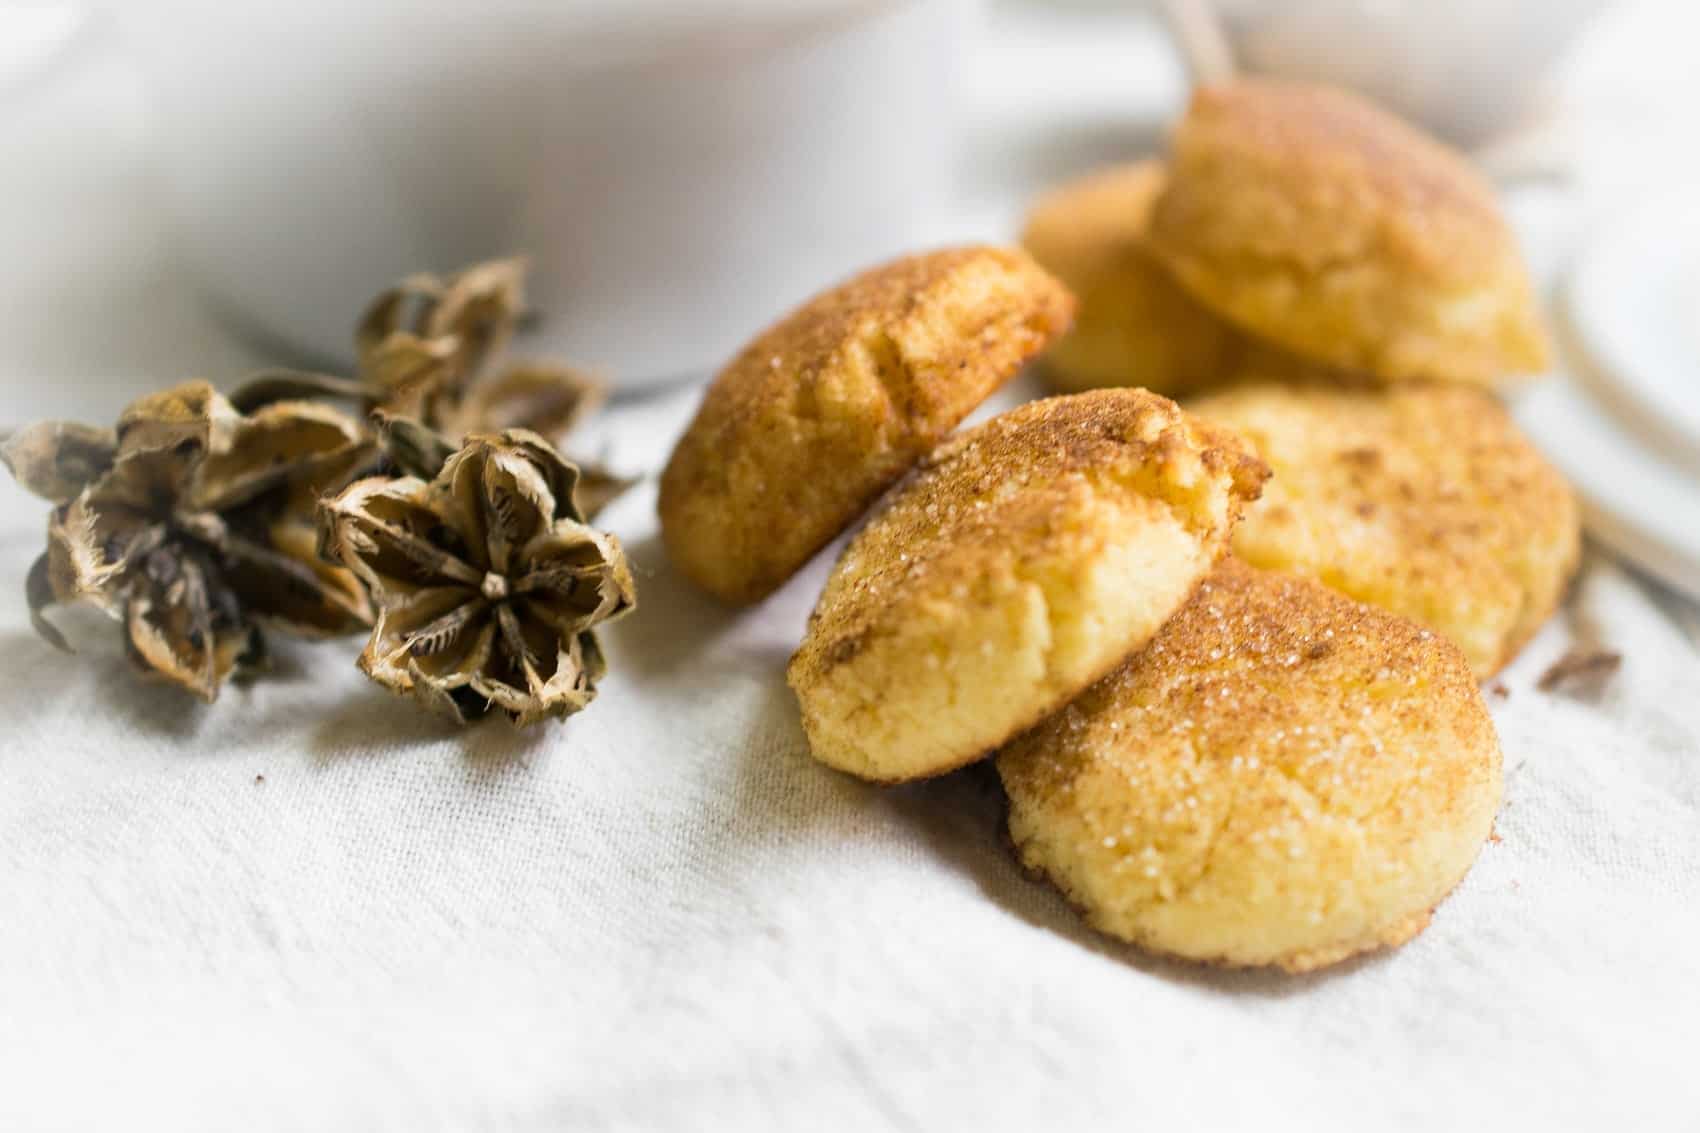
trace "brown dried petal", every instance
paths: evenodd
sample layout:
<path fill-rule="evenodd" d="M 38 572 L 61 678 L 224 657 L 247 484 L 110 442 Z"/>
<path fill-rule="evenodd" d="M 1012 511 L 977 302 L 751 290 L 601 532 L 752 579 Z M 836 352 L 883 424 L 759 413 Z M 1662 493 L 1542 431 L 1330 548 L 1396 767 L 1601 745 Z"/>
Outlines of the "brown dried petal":
<path fill-rule="evenodd" d="M 468 561 L 477 557 L 478 547 L 445 545 L 445 536 L 456 534 L 443 513 L 440 494 L 432 486 L 412 477 L 391 480 L 375 477 L 360 480 L 321 504 L 321 546 L 325 553 L 341 560 L 373 588 L 382 604 L 385 593 L 407 594 L 422 587 L 450 583 L 477 586 L 485 575 L 481 562 Z"/>
<path fill-rule="evenodd" d="M 436 303 L 429 311 L 422 331 L 429 336 L 453 335 L 459 340 L 470 369 L 502 352 L 512 334 L 523 308 L 523 287 L 527 264 L 524 259 L 516 257 L 485 262 L 463 270 L 452 277 Z"/>
<path fill-rule="evenodd" d="M 65 604 L 87 599 L 115 614 L 120 600 L 114 588 L 132 554 L 146 551 L 158 542 L 146 519 L 118 506 L 97 513 L 90 507 L 88 493 L 54 511 L 48 529 L 49 582 L 58 601 Z"/>
<path fill-rule="evenodd" d="M 509 450 L 498 448 L 491 451 L 486 461 L 482 478 L 482 507 L 491 569 L 506 576 L 515 569 L 514 557 L 519 548 L 550 527 L 557 509 L 556 501 L 542 470 L 525 455 Z"/>
<path fill-rule="evenodd" d="M 380 611 L 366 652 L 372 667 L 366 670 L 375 678 L 400 691 L 409 691 L 416 676 L 443 677 L 464 660 L 466 653 L 476 640 L 480 626 L 468 623 L 466 632 L 421 649 L 417 640 L 420 634 L 476 597 L 475 593 L 461 587 L 445 586 L 418 589 L 402 600 L 385 603 Z"/>
<path fill-rule="evenodd" d="M 59 649 L 68 653 L 74 652 L 62 633 L 45 618 L 43 611 L 57 602 L 50 576 L 50 555 L 44 551 L 33 563 L 26 577 L 25 592 L 32 626 L 39 635 Z"/>
<path fill-rule="evenodd" d="M 307 402 L 278 402 L 265 406 L 252 416 L 238 419 L 219 439 L 219 446 L 210 448 L 195 468 L 192 485 L 184 502 L 193 510 L 226 512 L 283 483 L 294 481 L 308 485 L 314 494 L 329 487 L 366 441 L 357 421 L 328 406 Z"/>
<path fill-rule="evenodd" d="M 174 448 L 140 448 L 121 445 L 112 469 L 86 489 L 83 497 L 92 509 L 102 512 L 118 509 L 152 515 L 159 515 L 174 510 L 177 501 L 185 499 L 196 468 L 204 451 L 196 442 L 186 440 Z"/>
<path fill-rule="evenodd" d="M 155 513 L 205 505 L 192 487 L 208 454 L 229 454 L 238 438 L 251 425 L 231 404 L 204 381 L 190 381 L 135 400 L 123 411 L 116 429 L 118 442 L 114 463 L 107 474 L 90 487 L 96 509 L 116 504 Z M 341 418 L 326 407 L 313 407 L 315 411 Z"/>
<path fill-rule="evenodd" d="M 321 559 L 317 553 L 316 529 L 297 513 L 289 512 L 275 520 L 268 529 L 268 542 L 256 543 L 237 537 L 227 541 L 229 560 L 221 576 L 248 615 L 277 628 L 308 637 L 341 636 L 372 624 L 373 612 L 367 592 L 352 572 Z"/>
<path fill-rule="evenodd" d="M 582 524 L 563 519 L 526 546 L 519 557 L 523 569 L 513 589 L 541 602 L 564 602 L 598 622 L 619 618 L 635 606 L 636 590 L 629 564 L 616 538 Z"/>
<path fill-rule="evenodd" d="M 443 287 L 437 276 L 428 272 L 417 272 L 404 277 L 372 299 L 357 324 L 357 345 L 369 345 L 399 327 L 412 325 L 418 320 L 405 313 L 410 308 L 436 301 Z"/>
<path fill-rule="evenodd" d="M 494 607 L 495 617 L 501 650 L 510 667 L 528 670 L 539 654 L 534 640 L 529 640 L 512 604 L 503 601 Z"/>
<path fill-rule="evenodd" d="M 438 364 L 432 371 L 433 380 L 454 391 L 451 400 L 458 400 L 459 388 L 488 361 L 505 349 L 523 306 L 524 260 L 508 258 L 472 266 L 445 280 L 429 275 L 413 275 L 374 299 L 357 328 L 357 346 L 363 375 L 387 389 L 396 389 L 398 372 L 425 359 L 416 351 L 397 346 L 399 334 L 427 343 Z"/>
<path fill-rule="evenodd" d="M 428 412 L 434 414 L 447 388 L 459 384 L 459 342 L 453 338 L 426 339 L 404 331 L 396 331 L 362 354 L 361 373 L 381 404 L 395 411 L 424 418 Z"/>
<path fill-rule="evenodd" d="M 559 640 L 564 641 L 589 630 L 599 622 L 595 612 L 600 604 L 597 594 L 598 586 L 594 579 L 583 584 L 590 597 L 588 601 L 578 601 L 555 593 L 547 596 L 527 595 L 519 603 L 523 614 L 529 623 L 548 630 Z"/>
<path fill-rule="evenodd" d="M 521 687 L 491 675 L 486 670 L 473 674 L 469 682 L 469 688 L 487 701 L 489 707 L 498 708 L 508 715 L 517 726 L 528 726 L 544 718 L 549 714 L 542 710 L 529 686 Z"/>
<path fill-rule="evenodd" d="M 443 514 L 468 542 L 484 550 L 484 561 L 500 573 L 508 573 L 511 554 L 521 544 L 562 515 L 579 518 L 571 498 L 578 471 L 541 438 L 524 430 L 511 430 L 501 434 L 471 438 L 446 463 L 436 483 L 441 491 Z"/>
<path fill-rule="evenodd" d="M 482 714 L 488 697 L 467 692 L 476 674 L 486 669 L 494 652 L 495 627 L 488 617 L 473 617 L 463 633 L 443 647 L 422 651 L 414 646 L 417 635 L 464 605 L 470 594 L 451 587 L 420 592 L 410 602 L 381 611 L 373 637 L 362 654 L 358 666 L 377 682 L 398 693 L 418 697 L 429 708 L 464 723 Z"/>
<path fill-rule="evenodd" d="M 441 683 L 443 687 L 454 688 L 470 682 L 472 675 L 485 670 L 489 665 L 494 654 L 498 628 L 489 619 L 485 619 L 466 654 L 461 657 L 452 674 L 446 673 Z M 421 663 L 417 667 L 423 674 L 427 667 Z"/>
<path fill-rule="evenodd" d="M 615 543 L 616 553 L 610 561 L 610 569 L 600 581 L 607 612 L 601 621 L 605 623 L 615 621 L 626 616 L 636 608 L 636 589 L 628 561 Z M 615 542 L 610 536 L 610 542 Z"/>
<path fill-rule="evenodd" d="M 486 708 L 493 706 L 501 709 L 516 723 L 530 724 L 546 715 L 536 698 L 556 669 L 558 638 L 545 627 L 533 622 L 523 622 L 510 604 L 495 606 L 494 648 L 479 667 L 469 669 L 469 689 L 484 699 Z"/>
<path fill-rule="evenodd" d="M 428 481 L 435 479 L 450 456 L 454 454 L 455 448 L 443 435 L 413 419 L 378 410 L 371 415 L 379 433 L 379 444 L 385 454 L 404 474 Z"/>
<path fill-rule="evenodd" d="M 444 289 L 443 281 L 428 273 L 419 273 L 405 278 L 373 299 L 361 316 L 356 328 L 356 349 L 364 373 L 370 356 L 393 334 L 412 332 L 423 327 L 426 311 L 438 302 Z"/>
<path fill-rule="evenodd" d="M 579 653 L 579 665 L 586 678 L 592 685 L 607 675 L 607 662 L 601 648 L 599 636 L 593 632 L 585 632 L 575 637 L 575 646 Z"/>
<path fill-rule="evenodd" d="M 452 424 L 461 435 L 495 433 L 510 429 L 528 430 L 555 442 L 595 412 L 607 398 L 606 384 L 588 374 L 570 368 L 538 363 L 517 364 L 499 375 L 478 381 L 471 389 Z"/>
<path fill-rule="evenodd" d="M 247 375 L 227 399 L 239 413 L 252 414 L 269 405 L 282 401 L 302 401 L 317 398 L 339 399 L 357 403 L 367 402 L 371 392 L 367 385 L 360 381 L 313 372 L 289 370 L 267 370 Z"/>
<path fill-rule="evenodd" d="M 490 446 L 481 439 L 470 441 L 448 459 L 434 484 L 438 490 L 443 507 L 450 520 L 468 542 L 477 546 L 483 554 L 488 555 L 489 535 L 486 526 L 486 504 L 484 492 L 484 474 L 490 455 Z"/>
<path fill-rule="evenodd" d="M 572 497 L 578 511 L 586 520 L 593 519 L 613 501 L 623 495 L 638 482 L 636 478 L 622 476 L 595 462 L 579 462 L 580 476 Z"/>
<path fill-rule="evenodd" d="M 239 417 L 234 408 L 206 382 L 197 379 L 137 399 L 122 412 L 116 427 L 119 460 L 134 454 L 173 449 L 186 445 L 196 448 L 223 447 L 224 434 L 234 427 Z"/>
<path fill-rule="evenodd" d="M 437 616 L 404 634 L 401 641 L 413 663 L 421 671 L 438 677 L 450 673 L 465 660 L 466 651 L 488 627 L 489 600 L 468 591 L 457 592 Z"/>
<path fill-rule="evenodd" d="M 224 624 L 214 618 L 204 581 L 197 573 L 188 573 L 189 582 L 179 581 L 180 594 L 168 595 L 157 591 L 135 594 L 127 604 L 125 614 L 128 644 L 137 664 L 210 703 L 252 645 L 253 631 L 249 626 Z"/>
<path fill-rule="evenodd" d="M 552 676 L 532 689 L 532 704 L 515 723 L 522 727 L 554 715 L 565 716 L 581 710 L 593 700 L 596 694 L 595 682 L 601 675 L 601 657 L 592 634 L 586 633 L 570 637 L 557 655 Z"/>
<path fill-rule="evenodd" d="M 553 507 L 550 519 L 569 518 L 582 523 L 583 516 L 577 512 L 574 497 L 580 469 L 569 461 L 545 438 L 528 430 L 509 429 L 499 433 L 468 438 L 467 445 L 481 443 L 505 454 L 522 456 L 535 466 L 547 484 Z"/>
<path fill-rule="evenodd" d="M 62 421 L 44 421 L 20 429 L 0 444 L 0 459 L 24 488 L 56 504 L 68 502 L 112 466 L 117 443 L 115 431 Z"/>

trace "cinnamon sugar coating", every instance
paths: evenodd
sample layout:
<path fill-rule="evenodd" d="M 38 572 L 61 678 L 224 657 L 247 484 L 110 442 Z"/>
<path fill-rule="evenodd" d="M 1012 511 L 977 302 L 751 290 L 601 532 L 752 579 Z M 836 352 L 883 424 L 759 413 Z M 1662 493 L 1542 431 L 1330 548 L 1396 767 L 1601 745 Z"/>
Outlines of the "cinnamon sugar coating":
<path fill-rule="evenodd" d="M 865 778 L 889 782 L 939 774 L 983 756 L 1072 697 L 1150 637 L 1184 600 L 1221 554 L 1244 501 L 1254 498 L 1267 471 L 1237 438 L 1181 411 L 1174 403 L 1143 390 L 1104 390 L 1030 403 L 948 440 L 845 550 L 825 587 L 787 675 L 799 698 L 812 752 L 821 761 Z"/>
<path fill-rule="evenodd" d="M 757 601 L 775 589 L 851 522 L 983 400 L 1068 326 L 1075 303 L 1065 288 L 1018 249 L 967 246 L 911 256 L 875 268 L 815 297 L 756 338 L 715 379 L 662 474 L 659 503 L 662 534 L 671 559 L 686 576 L 718 598 L 735 605 Z"/>
<path fill-rule="evenodd" d="M 1364 602 L 1407 616 L 1446 635 L 1462 649 L 1479 679 L 1487 679 L 1509 662 L 1556 608 L 1580 559 L 1580 519 L 1577 501 L 1565 480 L 1523 436 L 1499 401 L 1474 388 L 1430 384 L 1353 388 L 1313 381 L 1302 385 L 1255 383 L 1199 399 L 1190 408 L 1243 436 L 1275 470 L 1271 482 L 1235 532 L 1234 552 L 1253 565 L 1307 575 Z"/>
<path fill-rule="evenodd" d="M 1501 757 L 1491 721 L 1465 659 L 1449 641 L 1409 621 L 1342 597 L 1307 579 L 1264 572 L 1227 558 L 1142 652 L 999 754 L 997 766 L 1010 798 L 1009 831 L 1024 863 L 1052 880 L 1099 929 L 1152 951 L 1209 963 L 1311 970 L 1366 950 L 1399 945 L 1426 927 L 1432 909 L 1461 880 L 1489 835 L 1501 793 Z"/>
<path fill-rule="evenodd" d="M 1550 351 L 1523 262 L 1491 188 L 1458 153 L 1356 95 L 1324 86 L 1259 79 L 1244 79 L 1198 90 L 1174 137 L 1170 179 L 1152 218 L 1150 244 L 1180 282 L 1201 302 L 1240 327 L 1303 356 L 1391 381 L 1420 378 L 1487 384 L 1544 369 Z"/>

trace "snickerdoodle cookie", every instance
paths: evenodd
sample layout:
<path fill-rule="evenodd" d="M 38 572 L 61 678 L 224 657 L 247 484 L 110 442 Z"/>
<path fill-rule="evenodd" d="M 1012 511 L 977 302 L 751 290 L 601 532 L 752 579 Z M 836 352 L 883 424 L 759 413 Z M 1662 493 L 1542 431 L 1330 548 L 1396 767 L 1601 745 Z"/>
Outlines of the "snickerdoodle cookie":
<path fill-rule="evenodd" d="M 813 755 L 827 764 L 871 780 L 899 781 L 939 774 L 982 757 L 1062 705 L 1147 640 L 1185 600 L 1223 551 L 1243 502 L 1255 497 L 1267 470 L 1236 437 L 1188 415 L 1168 400 L 1143 390 L 1116 389 L 1032 402 L 953 438 L 941 447 L 846 549 L 825 587 L 789 671 Z"/>
<path fill-rule="evenodd" d="M 1397 616 L 1357 603 L 1308 579 L 1263 572 L 1228 558 L 1141 653 L 999 754 L 997 766 L 1009 796 L 1009 829 L 1023 863 L 1053 881 L 1098 929 L 1158 953 L 1221 965 L 1313 970 L 1366 950 L 1399 945 L 1423 930 L 1435 905 L 1463 878 L 1490 833 L 1501 793 L 1501 756 L 1491 720 L 1463 656 L 1444 638 Z"/>
<path fill-rule="evenodd" d="M 1040 362 L 1041 373 L 1056 390 L 1067 392 L 1099 387 L 1138 386 L 1171 396 L 1190 392 L 1217 381 L 1234 366 L 1246 343 L 1242 333 L 1191 297 L 1156 258 L 1147 241 L 1152 208 L 1165 182 L 1163 162 L 1144 160 L 1099 171 L 1053 188 L 1031 207 L 1021 240 L 1024 247 L 1078 296 L 1079 308 L 1073 328 L 1046 351 Z"/>
<path fill-rule="evenodd" d="M 1459 154 L 1354 94 L 1327 87 L 1268 80 L 1244 79 L 1198 91 L 1173 140 L 1169 180 L 1151 219 L 1150 244 L 1183 285 L 1204 304 L 1253 333 L 1306 357 L 1390 381 L 1423 378 L 1487 384 L 1544 368 L 1549 349 L 1522 258 L 1489 186 Z"/>
<path fill-rule="evenodd" d="M 749 604 L 774 590 L 852 521 L 976 406 L 1068 326 L 1074 303 L 1067 290 L 1021 250 L 968 246 L 908 257 L 872 269 L 816 297 L 756 338 L 715 379 L 661 476 L 659 504 L 662 533 L 670 557 L 683 574 L 725 602 Z"/>
<path fill-rule="evenodd" d="M 1460 647 L 1478 676 L 1485 679 L 1507 663 L 1557 606 L 1580 555 L 1580 522 L 1577 504 L 1567 483 L 1522 434 L 1496 399 L 1475 388 L 1430 384 L 1354 388 L 1314 383 L 1302 385 L 1253 384 L 1198 399 L 1188 408 L 1243 435 L 1269 464 L 1274 474 L 1260 501 L 1248 509 L 1234 536 L 1234 552 L 1253 565 L 1308 575 L 1359 600 L 1399 613 L 1441 632 Z"/>

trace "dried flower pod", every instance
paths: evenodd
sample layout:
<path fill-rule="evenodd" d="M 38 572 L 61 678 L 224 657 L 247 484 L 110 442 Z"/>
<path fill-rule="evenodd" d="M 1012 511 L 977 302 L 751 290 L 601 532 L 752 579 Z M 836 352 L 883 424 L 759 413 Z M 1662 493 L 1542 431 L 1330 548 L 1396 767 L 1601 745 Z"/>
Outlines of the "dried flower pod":
<path fill-rule="evenodd" d="M 437 426 L 448 433 L 465 435 L 523 429 L 551 439 L 567 435 L 601 408 L 607 397 L 606 387 L 593 376 L 569 367 L 523 361 L 473 383 L 464 400 Z"/>
<path fill-rule="evenodd" d="M 307 401 L 323 399 L 341 400 L 369 410 L 372 406 L 372 390 L 365 382 L 314 372 L 286 369 L 258 371 L 247 376 L 228 395 L 228 401 L 241 413 L 252 413 L 278 401 Z"/>
<path fill-rule="evenodd" d="M 417 416 L 375 404 L 367 384 L 317 373 L 287 370 L 265 371 L 249 376 L 228 398 L 241 412 L 253 412 L 277 401 L 328 398 L 366 406 L 378 432 L 372 449 L 351 479 L 379 472 L 385 457 L 403 472 L 430 480 L 459 440 L 469 434 L 524 428 L 549 438 L 565 434 L 596 412 L 607 396 L 601 382 L 566 368 L 530 363 L 513 366 L 499 376 L 478 382 L 465 402 L 453 412 L 447 430 L 421 422 Z M 585 517 L 592 517 L 637 482 L 594 462 L 580 462 L 575 501 Z M 415 446 L 425 446 L 429 453 L 414 452 Z"/>
<path fill-rule="evenodd" d="M 395 409 L 434 424 L 431 419 L 441 407 L 458 406 L 470 382 L 505 349 L 523 309 L 524 259 L 510 258 L 474 265 L 445 279 L 429 274 L 412 275 L 375 298 L 362 317 L 356 330 L 356 345 L 362 376 L 382 391 L 381 400 Z"/>
<path fill-rule="evenodd" d="M 513 365 L 501 373 L 475 382 L 465 400 L 452 410 L 445 410 L 436 426 L 453 438 L 521 429 L 554 441 L 567 435 L 597 411 L 606 399 L 606 388 L 599 380 L 572 368 L 532 362 Z M 574 495 L 579 511 L 591 518 L 636 483 L 635 479 L 618 475 L 601 463 L 577 459 L 579 475 Z"/>
<path fill-rule="evenodd" d="M 423 480 L 434 480 L 447 461 L 457 450 L 457 446 L 435 430 L 409 417 L 392 415 L 384 410 L 375 410 L 370 418 L 377 430 L 377 445 L 393 468 L 401 474 Z"/>
<path fill-rule="evenodd" d="M 591 701 L 606 666 L 592 627 L 629 613 L 635 606 L 635 583 L 617 539 L 588 527 L 573 501 L 577 470 L 540 436 L 520 429 L 474 437 L 446 459 L 433 479 L 372 477 L 358 481 L 322 504 L 323 548 L 365 579 L 378 605 L 377 622 L 359 665 L 374 680 L 464 722 L 497 707 L 519 726 L 573 714 Z"/>
<path fill-rule="evenodd" d="M 618 475 L 599 463 L 582 463 L 580 467 L 580 475 L 575 490 L 575 502 L 582 513 L 588 518 L 593 518 L 637 483 L 635 478 Z"/>
<path fill-rule="evenodd" d="M 114 431 L 51 421 L 22 429 L 0 448 L 0 457 L 24 486 L 56 503 L 48 527 L 48 548 L 30 570 L 25 588 L 35 628 L 58 647 L 68 646 L 41 613 L 51 603 L 93 602 L 124 624 L 129 652 L 140 666 L 210 701 L 233 671 L 261 656 L 260 624 L 315 637 L 349 632 L 371 622 L 370 602 L 353 574 L 316 556 L 314 506 L 321 492 L 345 484 L 370 446 L 357 422 L 325 405 L 280 401 L 245 415 L 205 382 L 193 381 L 140 399 L 125 409 Z"/>
<path fill-rule="evenodd" d="M 6 438 L 0 457 L 23 487 L 56 504 L 65 503 L 77 496 L 85 486 L 111 468 L 118 442 L 114 430 L 61 421 L 43 421 L 24 428 Z"/>
<path fill-rule="evenodd" d="M 574 368 L 539 362 L 516 363 L 497 370 L 524 310 L 525 259 L 510 258 L 473 265 L 445 279 L 429 274 L 412 275 L 375 298 L 362 317 L 355 335 L 361 376 L 367 395 L 367 408 L 417 421 L 456 443 L 475 435 L 522 428 L 556 442 L 596 411 L 606 398 L 606 388 L 597 378 Z M 582 510 L 590 516 L 634 483 L 602 468 L 584 463 L 578 496 Z"/>

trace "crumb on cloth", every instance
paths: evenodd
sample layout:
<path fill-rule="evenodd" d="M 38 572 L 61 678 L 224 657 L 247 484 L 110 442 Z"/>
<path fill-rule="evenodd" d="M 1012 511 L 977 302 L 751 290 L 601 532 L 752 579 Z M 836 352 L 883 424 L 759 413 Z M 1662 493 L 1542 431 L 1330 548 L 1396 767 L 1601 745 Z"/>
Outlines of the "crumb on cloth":
<path fill-rule="evenodd" d="M 1552 692 L 1578 699 L 1595 699 L 1604 691 L 1606 685 L 1621 666 L 1623 656 L 1617 651 L 1594 648 L 1573 648 L 1548 667 L 1537 682 L 1537 688 L 1544 692 Z"/>

